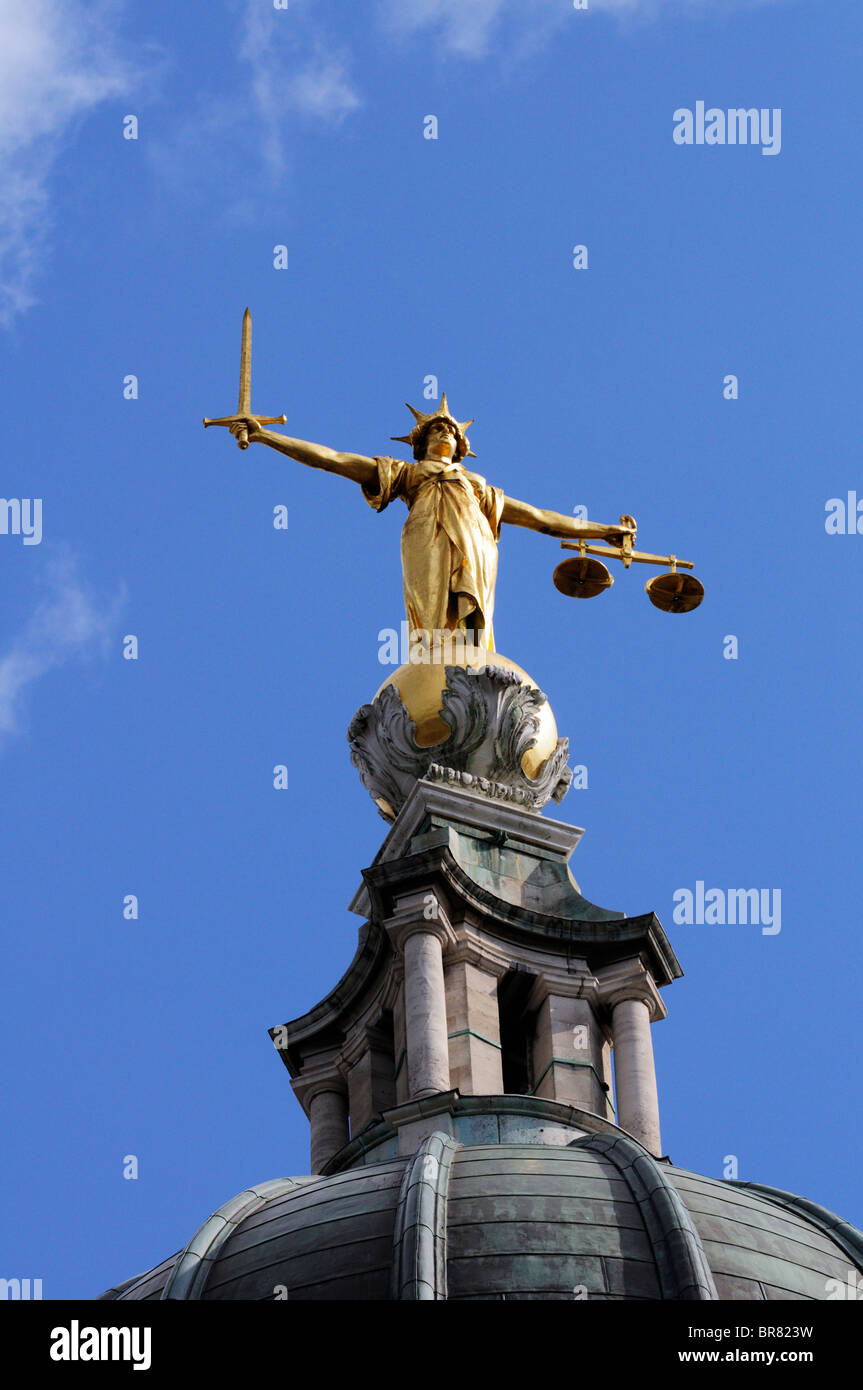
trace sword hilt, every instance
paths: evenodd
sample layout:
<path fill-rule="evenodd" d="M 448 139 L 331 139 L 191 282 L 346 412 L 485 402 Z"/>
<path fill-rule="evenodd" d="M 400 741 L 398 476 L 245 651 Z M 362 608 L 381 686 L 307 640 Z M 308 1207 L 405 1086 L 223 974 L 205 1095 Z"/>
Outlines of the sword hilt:
<path fill-rule="evenodd" d="M 218 425 L 229 427 L 247 418 L 245 415 L 235 415 L 230 417 L 210 418 L 204 417 L 203 422 L 204 427 Z M 255 417 L 260 425 L 264 426 L 272 424 L 285 424 L 287 420 L 286 414 L 275 417 Z M 238 448 L 247 449 L 250 443 L 247 426 L 237 434 Z"/>

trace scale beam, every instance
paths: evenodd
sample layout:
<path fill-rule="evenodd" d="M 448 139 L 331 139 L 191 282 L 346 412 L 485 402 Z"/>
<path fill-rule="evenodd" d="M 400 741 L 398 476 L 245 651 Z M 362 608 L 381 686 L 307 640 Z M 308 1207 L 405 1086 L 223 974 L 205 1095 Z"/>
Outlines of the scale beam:
<path fill-rule="evenodd" d="M 669 567 L 669 573 L 653 576 L 644 587 L 651 604 L 662 611 L 676 613 L 688 612 L 699 606 L 704 596 L 704 587 L 694 575 L 679 574 L 677 570 L 693 570 L 693 562 L 682 560 L 672 554 L 664 556 L 635 550 L 633 544 L 635 533 L 635 521 L 631 516 L 621 515 L 620 522 L 632 528 L 630 532 L 623 535 L 619 546 L 591 545 L 585 541 L 560 543 L 562 549 L 577 552 L 578 557 L 564 561 L 554 570 L 553 581 L 558 590 L 569 597 L 588 598 L 597 596 L 613 585 L 613 578 L 606 566 L 598 559 L 590 558 L 600 556 L 620 560 L 627 570 L 633 562 Z"/>
<path fill-rule="evenodd" d="M 633 550 L 627 554 L 622 548 L 587 545 L 563 542 L 561 548 L 593 555 L 604 556 L 620 559 L 623 563 L 630 562 L 663 565 L 673 565 L 677 568 L 694 569 L 694 562 L 684 561 L 672 555 L 662 556 Z"/>

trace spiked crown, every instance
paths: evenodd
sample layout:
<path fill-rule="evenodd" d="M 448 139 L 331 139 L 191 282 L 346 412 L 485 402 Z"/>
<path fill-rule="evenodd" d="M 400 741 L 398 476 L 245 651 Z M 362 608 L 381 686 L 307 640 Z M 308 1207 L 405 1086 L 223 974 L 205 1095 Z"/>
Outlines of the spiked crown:
<path fill-rule="evenodd" d="M 442 420 L 454 427 L 458 443 L 456 458 L 459 460 L 465 457 L 477 457 L 470 448 L 469 441 L 465 433 L 466 428 L 474 422 L 472 419 L 462 422 L 455 419 L 449 411 L 446 393 L 442 393 L 439 407 L 428 415 L 405 403 L 413 415 L 416 423 L 408 436 L 391 436 L 394 441 L 411 445 L 416 458 L 418 447 L 422 444 L 429 425 L 434 421 Z"/>

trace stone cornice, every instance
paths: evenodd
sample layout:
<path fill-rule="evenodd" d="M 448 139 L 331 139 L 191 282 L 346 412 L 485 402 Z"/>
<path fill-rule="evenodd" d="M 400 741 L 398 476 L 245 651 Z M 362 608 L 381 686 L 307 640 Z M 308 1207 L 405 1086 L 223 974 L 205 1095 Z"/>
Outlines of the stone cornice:
<path fill-rule="evenodd" d="M 591 968 L 642 952 L 648 956 L 655 979 L 663 986 L 683 973 L 659 921 L 653 913 L 602 921 L 563 918 L 503 900 L 471 878 L 445 846 L 434 846 L 396 861 L 379 862 L 364 871 L 373 915 L 386 920 L 391 914 L 393 901 L 411 883 L 434 884 L 436 876 L 443 884 L 455 920 L 459 902 L 479 914 L 487 931 L 509 941 L 538 941 L 563 951 L 574 944 L 589 961 Z"/>

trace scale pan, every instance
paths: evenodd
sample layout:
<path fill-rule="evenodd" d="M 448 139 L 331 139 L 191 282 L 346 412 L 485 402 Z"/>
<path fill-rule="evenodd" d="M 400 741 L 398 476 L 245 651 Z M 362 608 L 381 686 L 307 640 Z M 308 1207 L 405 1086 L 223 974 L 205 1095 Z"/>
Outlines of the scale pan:
<path fill-rule="evenodd" d="M 554 570 L 553 579 L 555 587 L 566 596 L 588 598 L 596 596 L 612 586 L 614 580 L 606 566 L 600 560 L 587 556 L 579 556 L 564 561 Z"/>
<path fill-rule="evenodd" d="M 704 588 L 700 581 L 692 575 L 683 573 L 663 573 L 652 578 L 645 586 L 645 591 L 653 605 L 664 612 L 683 613 L 691 611 L 698 607 L 704 596 Z"/>

